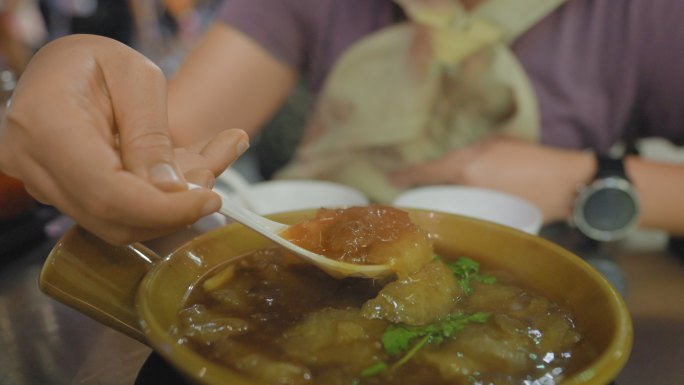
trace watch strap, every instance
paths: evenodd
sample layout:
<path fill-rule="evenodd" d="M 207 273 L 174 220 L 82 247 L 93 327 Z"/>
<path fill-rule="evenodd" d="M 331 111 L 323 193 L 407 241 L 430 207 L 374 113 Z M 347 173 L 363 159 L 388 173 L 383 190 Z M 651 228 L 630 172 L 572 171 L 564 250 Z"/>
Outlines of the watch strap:
<path fill-rule="evenodd" d="M 597 169 L 594 179 L 601 179 L 609 177 L 620 177 L 629 181 L 629 179 L 625 171 L 624 166 L 623 157 L 618 158 L 603 154 L 595 154 Z"/>

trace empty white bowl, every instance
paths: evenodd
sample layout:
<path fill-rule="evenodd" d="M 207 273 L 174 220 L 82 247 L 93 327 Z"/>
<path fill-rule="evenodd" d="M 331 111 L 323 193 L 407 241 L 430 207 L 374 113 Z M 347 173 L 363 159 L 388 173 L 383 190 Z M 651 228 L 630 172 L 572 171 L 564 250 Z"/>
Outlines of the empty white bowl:
<path fill-rule="evenodd" d="M 403 192 L 393 201 L 393 205 L 400 207 L 432 210 L 458 214 L 492 222 L 511 227 L 533 234 L 538 234 L 543 222 L 543 217 L 540 209 L 531 203 L 525 200 L 507 193 L 488 189 L 464 186 L 444 185 L 442 186 L 429 186 L 416 188 Z"/>
<path fill-rule="evenodd" d="M 316 180 L 271 180 L 249 184 L 237 174 L 228 170 L 218 178 L 216 188 L 226 188 L 226 194 L 241 202 L 258 214 L 267 214 L 304 209 L 333 208 L 367 205 L 369 201 L 365 195 L 359 191 L 348 186 L 332 182 Z"/>
<path fill-rule="evenodd" d="M 330 182 L 310 180 L 273 180 L 253 184 L 249 191 L 249 198 L 255 206 L 255 210 L 260 214 L 268 214 L 302 209 L 335 208 L 364 205 L 368 205 L 368 200 L 363 194 L 356 190 L 346 186 Z"/>

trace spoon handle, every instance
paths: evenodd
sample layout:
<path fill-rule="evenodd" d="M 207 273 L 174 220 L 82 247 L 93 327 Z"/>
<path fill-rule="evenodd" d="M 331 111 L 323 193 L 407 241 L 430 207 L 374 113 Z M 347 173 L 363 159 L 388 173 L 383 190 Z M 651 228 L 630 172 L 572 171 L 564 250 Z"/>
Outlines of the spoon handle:
<path fill-rule="evenodd" d="M 265 218 L 251 211 L 241 204 L 236 202 L 232 199 L 221 192 L 214 189 L 213 191 L 220 197 L 222 204 L 219 210 L 220 213 L 253 230 L 282 246 L 301 254 L 310 254 L 310 252 L 286 240 L 279 235 L 281 232 L 288 228 L 288 226 Z M 199 188 L 199 186 L 189 183 L 189 188 Z"/>
<path fill-rule="evenodd" d="M 270 236 L 274 234 L 277 238 L 281 238 L 278 234 L 288 228 L 288 226 L 268 219 L 261 216 L 248 209 L 244 206 L 225 195 L 222 192 L 214 190 L 215 193 L 221 198 L 222 204 L 219 212 L 252 229 L 266 236 L 270 239 L 275 240 Z"/>
<path fill-rule="evenodd" d="M 234 195 L 238 198 L 245 207 L 257 213 L 262 213 L 263 211 L 260 204 L 250 197 L 250 192 L 251 186 L 248 180 L 238 172 L 228 167 L 222 174 L 217 177 L 217 184 L 214 189 L 215 191 L 224 185 L 233 190 Z"/>

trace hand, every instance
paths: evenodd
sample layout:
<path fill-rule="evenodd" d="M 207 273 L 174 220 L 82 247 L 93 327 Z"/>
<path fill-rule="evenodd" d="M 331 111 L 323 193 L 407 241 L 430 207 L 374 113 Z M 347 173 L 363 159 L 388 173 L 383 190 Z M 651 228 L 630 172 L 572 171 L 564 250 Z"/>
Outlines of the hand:
<path fill-rule="evenodd" d="M 188 225 L 219 208 L 221 199 L 208 189 L 186 190 L 186 178 L 207 185 L 247 147 L 247 135 L 240 130 L 224 131 L 209 141 L 174 151 L 168 131 L 166 79 L 157 66 L 129 47 L 107 38 L 83 35 L 73 35 L 53 41 L 37 53 L 20 79 L 0 129 L 0 170 L 23 181 L 28 191 L 39 201 L 52 205 L 98 236 L 111 243 L 120 244 L 152 238 Z"/>
<path fill-rule="evenodd" d="M 537 205 L 542 211 L 547 222 L 567 218 L 570 213 L 571 206 L 577 187 L 590 180 L 594 170 L 593 158 L 589 153 L 546 147 L 526 141 L 502 137 L 491 137 L 460 149 L 455 150 L 438 160 L 427 162 L 393 172 L 389 177 L 392 182 L 402 188 L 421 185 L 454 184 L 482 187 L 507 192 L 525 199 Z"/>

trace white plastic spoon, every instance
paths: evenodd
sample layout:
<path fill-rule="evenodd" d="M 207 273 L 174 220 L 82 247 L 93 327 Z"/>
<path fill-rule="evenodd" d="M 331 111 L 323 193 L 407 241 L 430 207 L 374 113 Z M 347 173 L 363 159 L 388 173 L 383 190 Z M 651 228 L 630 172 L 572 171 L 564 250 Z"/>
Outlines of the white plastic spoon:
<path fill-rule="evenodd" d="M 339 261 L 314 253 L 299 246 L 285 239 L 281 235 L 289 226 L 281 223 L 275 222 L 254 213 L 238 203 L 233 202 L 230 198 L 226 196 L 219 191 L 213 190 L 221 197 L 222 205 L 218 212 L 234 220 L 255 231 L 318 267 L 330 275 L 337 278 L 349 277 L 378 278 L 386 276 L 393 272 L 388 265 L 367 265 L 353 264 Z M 188 183 L 189 189 L 200 188 L 200 186 Z"/>
<path fill-rule="evenodd" d="M 224 185 L 230 189 L 232 189 L 234 194 L 242 203 L 246 207 L 252 211 L 258 213 L 263 211 L 261 206 L 257 200 L 252 199 L 250 192 L 251 186 L 249 181 L 241 174 L 231 168 L 227 168 L 222 174 L 217 177 L 216 184 L 213 191 L 217 191 Z"/>

